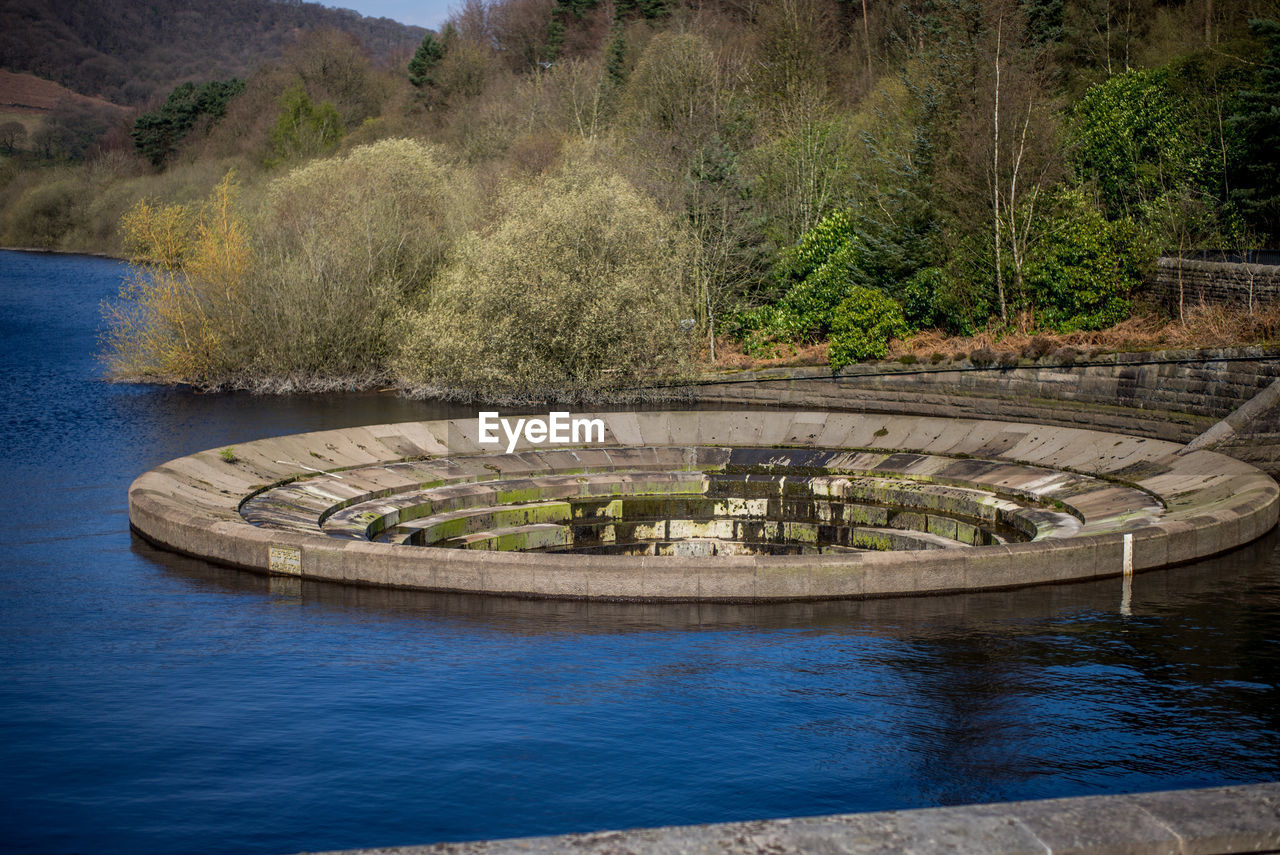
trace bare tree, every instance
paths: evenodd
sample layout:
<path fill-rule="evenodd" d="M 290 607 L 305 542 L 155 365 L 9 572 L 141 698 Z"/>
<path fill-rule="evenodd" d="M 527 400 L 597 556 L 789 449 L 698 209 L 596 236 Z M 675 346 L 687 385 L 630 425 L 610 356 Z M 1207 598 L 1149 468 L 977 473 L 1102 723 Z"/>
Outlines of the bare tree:
<path fill-rule="evenodd" d="M 995 262 L 995 282 L 1002 322 L 1007 320 L 1007 304 L 1003 282 L 1001 224 L 1002 220 L 1000 182 L 1000 106 L 1001 84 L 1001 54 L 1003 30 L 1003 13 L 997 20 L 995 49 L 994 54 L 994 71 L 992 140 L 992 162 L 991 185 L 993 204 L 994 252 Z"/>
<path fill-rule="evenodd" d="M 990 57 L 990 123 L 988 135 L 974 134 L 974 141 L 986 139 L 986 190 L 991 206 L 991 229 L 994 264 L 994 284 L 1002 322 L 1009 319 L 1010 302 L 1024 300 L 1023 273 L 1035 236 L 1042 193 L 1060 173 L 1055 121 L 1048 94 L 1049 90 L 1039 55 L 1022 46 L 1020 11 L 997 2 L 992 10 L 995 18 L 986 42 Z"/>
<path fill-rule="evenodd" d="M 13 154 L 25 141 L 27 137 L 27 130 L 22 123 L 15 121 L 8 121 L 0 125 L 0 148 L 7 154 Z"/>

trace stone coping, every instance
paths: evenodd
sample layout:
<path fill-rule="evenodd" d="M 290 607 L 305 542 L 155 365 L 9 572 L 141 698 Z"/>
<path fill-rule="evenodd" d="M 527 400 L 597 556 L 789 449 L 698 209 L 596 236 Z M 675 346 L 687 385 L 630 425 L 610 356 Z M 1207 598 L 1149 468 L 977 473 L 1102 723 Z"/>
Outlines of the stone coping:
<path fill-rule="evenodd" d="M 569 852 L 585 855 L 808 855 L 812 853 L 842 853 L 846 855 L 887 855 L 901 853 L 968 855 L 1044 855 L 1063 852 L 1078 855 L 1216 855 L 1220 853 L 1280 853 L 1280 783 L 1260 784 L 1125 795 L 1095 796 L 950 807 L 597 832 L 552 836 L 351 850 L 345 855 L 546 855 Z"/>
<path fill-rule="evenodd" d="M 692 382 L 673 384 L 673 388 L 695 389 L 699 386 L 760 382 L 778 382 L 826 379 L 851 380 L 923 375 L 986 373 L 1025 369 L 1063 370 L 1072 371 L 1090 368 L 1142 367 L 1164 365 L 1204 365 L 1209 363 L 1272 362 L 1280 360 L 1280 347 L 1273 345 L 1243 345 L 1234 347 L 1182 348 L 1155 350 L 1111 351 L 1089 356 L 1081 355 L 1066 365 L 1050 355 L 1036 359 L 1022 358 L 1012 365 L 991 364 L 977 365 L 967 360 L 932 363 L 926 360 L 904 363 L 893 360 L 853 364 L 837 370 L 825 365 L 788 365 L 753 368 L 724 368 L 703 373 Z"/>
<path fill-rule="evenodd" d="M 345 494 L 316 495 L 316 514 L 370 492 L 350 470 L 375 470 L 406 462 L 435 461 L 471 470 L 472 481 L 495 479 L 501 474 L 467 459 L 492 451 L 476 442 L 476 419 L 377 425 L 257 440 L 235 445 L 236 462 L 228 463 L 216 448 L 172 461 L 139 476 L 129 491 L 130 523 L 145 538 L 169 549 L 250 570 L 356 584 L 545 597 L 657 600 L 757 601 L 890 596 L 1015 587 L 1117 575 L 1196 560 L 1246 544 L 1275 526 L 1280 489 L 1270 477 L 1248 465 L 1211 451 L 1188 451 L 1174 443 L 1089 430 L 995 421 L 801 411 L 696 411 L 592 414 L 606 424 L 605 443 L 573 450 L 584 470 L 607 459 L 610 449 L 664 448 L 797 449 L 827 449 L 874 454 L 894 453 L 1077 473 L 1156 500 L 1163 511 L 1133 515 L 1123 503 L 1108 517 L 1073 536 L 959 549 L 779 556 L 747 555 L 704 557 L 592 555 L 460 550 L 335 538 L 321 531 L 272 528 L 251 524 L 239 512 L 245 500 L 278 486 L 312 482 L 347 483 Z M 515 450 L 528 456 L 544 449 L 523 443 Z"/>

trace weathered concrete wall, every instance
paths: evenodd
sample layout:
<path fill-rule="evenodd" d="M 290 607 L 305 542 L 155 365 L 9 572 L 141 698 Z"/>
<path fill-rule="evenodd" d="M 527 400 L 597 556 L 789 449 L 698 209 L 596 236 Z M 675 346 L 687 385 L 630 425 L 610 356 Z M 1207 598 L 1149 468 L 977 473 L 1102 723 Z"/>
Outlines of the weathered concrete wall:
<path fill-rule="evenodd" d="M 1110 796 L 1098 796 L 953 807 L 600 832 L 554 836 L 358 850 L 359 855 L 541 855 L 570 852 L 586 855 L 672 855 L 807 855 L 811 853 L 843 853 L 847 855 L 886 855 L 892 853 L 948 853 L 952 855 L 1034 855 L 1069 853 L 1076 855 L 1164 855 L 1170 853 L 1272 853 L 1280 851 L 1280 782 L 1255 785 Z"/>
<path fill-rule="evenodd" d="M 1184 306 L 1189 307 L 1202 303 L 1214 305 L 1256 306 L 1273 302 L 1280 297 L 1280 266 L 1236 263 L 1227 263 L 1163 257 L 1158 260 L 1156 278 L 1143 289 L 1150 296 L 1172 311 L 1177 311 L 1180 297 Z"/>
<path fill-rule="evenodd" d="M 1051 359 L 1008 366 L 977 367 L 967 362 L 903 365 L 889 363 L 854 366 L 835 373 L 822 366 L 722 373 L 683 390 L 696 401 L 706 402 L 822 408 L 841 411 L 916 414 L 953 417 L 988 418 L 1105 430 L 1184 443 L 1193 440 L 1280 379 L 1280 348 L 1250 347 L 1099 355 L 1064 366 Z M 1280 475 L 1280 413 L 1275 412 L 1237 433 L 1230 444 L 1217 450 Z"/>

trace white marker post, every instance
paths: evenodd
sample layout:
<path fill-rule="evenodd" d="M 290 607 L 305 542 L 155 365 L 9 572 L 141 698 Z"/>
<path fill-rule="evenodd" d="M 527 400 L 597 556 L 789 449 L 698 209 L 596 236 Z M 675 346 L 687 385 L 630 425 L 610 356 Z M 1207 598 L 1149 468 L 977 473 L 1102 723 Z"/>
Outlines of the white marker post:
<path fill-rule="evenodd" d="M 1122 560 L 1122 594 L 1120 606 L 1120 613 L 1124 616 L 1131 616 L 1131 608 L 1133 567 L 1133 533 L 1125 533 L 1123 537 Z"/>

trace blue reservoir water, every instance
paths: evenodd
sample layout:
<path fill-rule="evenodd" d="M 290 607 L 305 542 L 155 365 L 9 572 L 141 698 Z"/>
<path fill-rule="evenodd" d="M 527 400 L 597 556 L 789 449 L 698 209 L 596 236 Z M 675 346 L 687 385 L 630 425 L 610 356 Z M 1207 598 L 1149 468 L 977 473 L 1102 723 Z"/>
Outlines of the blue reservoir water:
<path fill-rule="evenodd" d="M 286 852 L 1254 782 L 1280 777 L 1280 557 L 1274 535 L 1227 557 L 1136 578 L 1131 617 L 1119 614 L 1119 581 L 970 596 L 764 607 L 584 604 L 416 594 L 279 582 L 156 551 L 129 533 L 125 489 L 139 472 L 176 456 L 261 436 L 355 424 L 460 415 L 463 411 L 376 395 L 271 398 L 187 392 L 102 383 L 96 355 L 100 301 L 115 294 L 124 267 L 108 260 L 0 252 L 0 485 L 0 847 L 13 853 Z"/>

